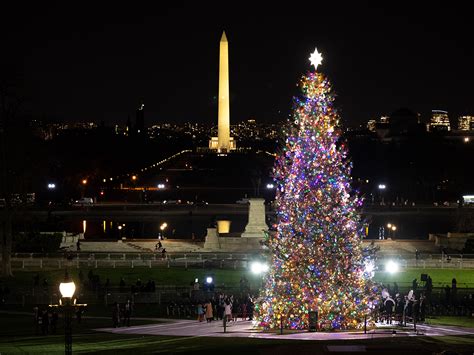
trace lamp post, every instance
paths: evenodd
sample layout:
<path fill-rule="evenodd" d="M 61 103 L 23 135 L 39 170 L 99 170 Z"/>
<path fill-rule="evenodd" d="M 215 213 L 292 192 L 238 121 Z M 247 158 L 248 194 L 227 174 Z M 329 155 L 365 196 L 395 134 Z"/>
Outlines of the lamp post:
<path fill-rule="evenodd" d="M 397 226 L 391 223 L 388 223 L 387 226 L 389 232 L 389 236 L 391 236 L 393 238 L 395 234 L 396 229 L 397 231 Z"/>
<path fill-rule="evenodd" d="M 81 189 L 81 197 L 82 199 L 85 195 L 85 192 L 86 186 L 88 182 L 88 181 L 85 177 L 83 180 L 82 178 L 81 184 L 82 188 Z"/>
<path fill-rule="evenodd" d="M 165 239 L 164 236 L 164 232 L 168 225 L 165 221 L 164 224 L 163 222 L 160 226 L 160 231 L 161 231 L 160 233 L 161 239 Z"/>
<path fill-rule="evenodd" d="M 73 309 L 80 307 L 84 307 L 88 304 L 76 304 L 76 298 L 75 300 L 74 295 L 76 288 L 75 283 L 71 280 L 66 271 L 65 281 L 59 284 L 59 289 L 61 296 L 59 304 L 49 305 L 49 307 L 57 307 L 62 309 L 64 314 L 65 338 L 65 355 L 72 355 L 72 313 Z"/>
<path fill-rule="evenodd" d="M 380 205 L 385 205 L 384 196 L 383 191 L 387 188 L 386 184 L 380 184 L 378 185 L 379 193 L 381 200 Z"/>
<path fill-rule="evenodd" d="M 65 336 L 65 355 L 72 354 L 72 332 L 71 317 L 72 319 L 73 298 L 72 300 L 76 288 L 74 282 L 70 281 L 71 282 L 64 282 L 60 284 L 59 289 L 62 297 L 60 302 L 63 306 L 64 312 Z"/>

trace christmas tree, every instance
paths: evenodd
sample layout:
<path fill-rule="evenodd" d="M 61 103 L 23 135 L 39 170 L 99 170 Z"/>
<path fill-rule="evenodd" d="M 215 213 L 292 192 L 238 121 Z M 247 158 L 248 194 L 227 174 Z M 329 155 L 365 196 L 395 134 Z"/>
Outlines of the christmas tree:
<path fill-rule="evenodd" d="M 304 75 L 299 84 L 302 94 L 294 99 L 294 110 L 291 124 L 287 130 L 285 143 L 275 161 L 274 178 L 277 184 L 276 204 L 277 220 L 274 233 L 270 234 L 268 242 L 270 248 L 272 261 L 266 280 L 266 286 L 256 306 L 259 324 L 266 328 L 280 327 L 281 321 L 286 328 L 303 329 L 308 327 L 308 312 L 317 310 L 320 327 L 330 329 L 344 329 L 357 327 L 368 313 L 372 305 L 373 287 L 371 282 L 372 272 L 363 255 L 361 242 L 362 228 L 358 211 L 363 201 L 351 192 L 350 163 L 344 143 L 339 142 L 338 114 L 333 106 L 334 96 L 327 78 L 315 70 Z M 316 68 L 322 59 L 317 49 L 310 59 Z"/>

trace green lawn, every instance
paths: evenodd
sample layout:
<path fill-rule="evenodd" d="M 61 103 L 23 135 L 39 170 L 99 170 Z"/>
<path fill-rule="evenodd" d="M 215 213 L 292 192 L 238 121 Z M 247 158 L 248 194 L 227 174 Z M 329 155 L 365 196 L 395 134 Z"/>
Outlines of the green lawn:
<path fill-rule="evenodd" d="M 302 354 L 327 354 L 329 345 L 362 345 L 366 347 L 367 353 L 376 354 L 434 354 L 448 349 L 462 353 L 468 353 L 474 346 L 474 336 L 426 337 L 393 337 L 378 339 L 335 341 L 305 341 L 285 340 L 283 335 L 281 340 L 270 340 L 246 338 L 230 338 L 194 337 L 173 337 L 167 336 L 114 334 L 97 332 L 92 329 L 99 327 L 110 326 L 110 321 L 106 319 L 84 319 L 79 327 L 74 321 L 73 330 L 73 353 L 130 353 L 139 354 L 158 353 L 167 354 L 171 353 L 186 354 L 266 354 L 277 355 L 298 352 Z M 21 353 L 56 354 L 64 353 L 64 338 L 62 334 L 43 336 L 35 336 L 33 330 L 30 316 L 0 314 L 2 324 L 9 325 L 0 327 L 0 354 Z M 61 321 L 58 329 L 60 332 Z"/>
<path fill-rule="evenodd" d="M 474 328 L 474 318 L 463 317 L 445 316 L 442 316 L 438 317 L 428 318 L 426 321 L 427 324 L 438 325 L 447 325 L 458 326 L 463 327 Z"/>
<path fill-rule="evenodd" d="M 213 275 L 217 287 L 222 286 L 229 286 L 238 287 L 240 278 L 245 275 L 253 289 L 261 285 L 261 277 L 244 270 L 222 269 L 203 269 L 199 268 L 186 270 L 183 268 L 146 268 L 122 269 L 104 268 L 102 269 L 92 269 L 93 273 L 99 275 L 102 282 L 109 278 L 112 286 L 117 286 L 122 276 L 128 285 L 135 283 L 138 278 L 145 282 L 150 279 L 153 279 L 157 285 L 165 285 L 188 286 L 196 277 L 202 282 L 206 276 Z M 458 269 L 408 269 L 394 274 L 390 274 L 383 271 L 379 271 L 375 273 L 374 281 L 386 283 L 398 282 L 399 286 L 410 286 L 413 279 L 417 278 L 420 282 L 420 276 L 423 272 L 429 274 L 433 280 L 434 287 L 443 286 L 447 284 L 451 285 L 452 278 L 455 277 L 459 288 L 471 287 L 474 288 L 474 270 Z M 28 271 L 14 271 L 14 279 L 4 280 L 11 288 L 15 287 L 28 288 L 32 286 L 33 282 L 33 278 L 36 272 Z M 64 277 L 64 270 L 53 270 L 51 271 L 39 271 L 40 280 L 46 278 L 50 284 L 58 284 Z M 78 269 L 73 269 L 68 272 L 75 280 L 78 280 Z M 83 272 L 86 279 L 89 269 L 84 269 Z"/>
<path fill-rule="evenodd" d="M 420 269 L 408 269 L 394 274 L 390 274 L 384 271 L 376 272 L 374 279 L 379 282 L 386 283 L 390 283 L 397 282 L 400 286 L 405 285 L 411 285 L 412 280 L 416 278 L 420 282 L 422 272 L 423 273 L 427 274 L 432 278 L 434 287 L 441 287 L 447 285 L 451 286 L 452 277 L 456 278 L 458 288 L 463 288 L 467 287 L 474 288 L 474 270 L 470 269 Z"/>
<path fill-rule="evenodd" d="M 186 270 L 183 268 L 154 268 L 150 269 L 141 267 L 132 269 L 126 268 L 115 269 L 111 268 L 87 269 L 83 269 L 84 278 L 87 280 L 87 275 L 90 269 L 95 274 L 100 276 L 100 279 L 103 284 L 108 277 L 112 286 L 118 286 L 122 276 L 128 286 L 135 283 L 139 277 L 144 284 L 151 279 L 158 285 L 165 285 L 188 286 L 198 277 L 199 282 L 203 282 L 207 276 L 212 276 L 217 287 L 224 286 L 229 286 L 238 287 L 240 279 L 244 274 L 253 290 L 261 285 L 261 277 L 243 270 L 223 269 L 205 269 L 199 268 Z M 12 288 L 30 288 L 33 284 L 33 277 L 38 273 L 40 277 L 40 284 L 45 277 L 50 285 L 57 284 L 64 279 L 64 270 L 42 271 L 15 271 L 12 279 L 2 280 Z M 79 279 L 79 271 L 76 269 L 69 270 L 69 275 L 75 280 Z"/>

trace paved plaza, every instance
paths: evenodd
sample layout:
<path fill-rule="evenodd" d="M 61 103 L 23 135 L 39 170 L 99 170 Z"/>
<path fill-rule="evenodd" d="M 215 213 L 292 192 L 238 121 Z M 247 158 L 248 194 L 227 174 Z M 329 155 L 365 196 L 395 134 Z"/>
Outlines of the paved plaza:
<path fill-rule="evenodd" d="M 474 329 L 450 326 L 417 325 L 417 331 L 415 332 L 412 325 L 402 328 L 394 330 L 384 325 L 378 325 L 377 329 L 368 331 L 365 335 L 363 331 L 313 332 L 302 331 L 298 332 L 285 330 L 282 335 L 277 332 L 265 332 L 254 327 L 251 321 L 245 321 L 229 322 L 224 333 L 223 321 L 216 321 L 209 323 L 192 320 L 177 320 L 161 319 L 165 323 L 157 324 L 115 328 L 106 328 L 96 329 L 100 331 L 118 334 L 151 335 L 194 337 L 233 337 L 238 338 L 242 337 L 247 338 L 290 340 L 351 340 L 381 338 L 387 337 L 432 336 L 474 335 Z"/>

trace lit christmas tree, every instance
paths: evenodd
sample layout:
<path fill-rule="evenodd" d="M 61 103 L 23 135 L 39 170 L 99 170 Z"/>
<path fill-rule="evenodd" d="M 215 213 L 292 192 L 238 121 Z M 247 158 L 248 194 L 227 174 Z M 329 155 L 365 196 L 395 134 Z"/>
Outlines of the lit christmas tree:
<path fill-rule="evenodd" d="M 272 262 L 266 281 L 266 286 L 256 306 L 259 324 L 266 328 L 278 328 L 282 320 L 284 328 L 303 329 L 308 328 L 308 311 L 318 311 L 319 326 L 328 329 L 341 329 L 354 328 L 361 324 L 371 308 L 374 290 L 371 280 L 373 267 L 363 256 L 361 243 L 362 227 L 358 211 L 362 203 L 361 199 L 351 194 L 350 177 L 351 164 L 346 157 L 346 148 L 343 142 L 339 144 L 338 115 L 333 106 L 334 97 L 331 91 L 331 85 L 324 75 L 315 71 L 302 76 L 300 83 L 302 95 L 294 99 L 293 123 L 288 130 L 285 144 L 275 163 L 274 178 L 277 184 L 276 204 L 277 218 L 275 233 L 271 234 L 268 241 L 272 257 Z M 315 50 L 310 59 L 316 70 L 323 57 Z"/>

